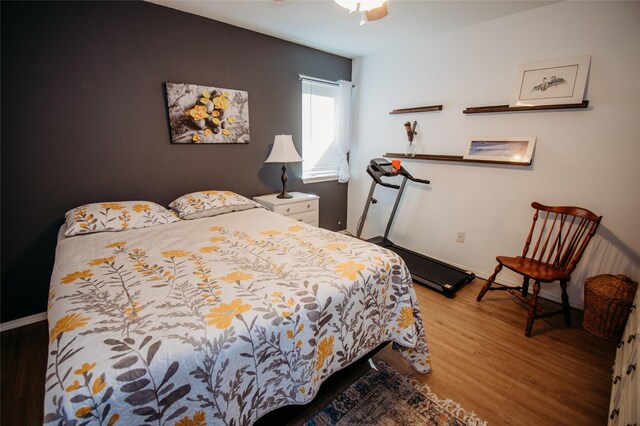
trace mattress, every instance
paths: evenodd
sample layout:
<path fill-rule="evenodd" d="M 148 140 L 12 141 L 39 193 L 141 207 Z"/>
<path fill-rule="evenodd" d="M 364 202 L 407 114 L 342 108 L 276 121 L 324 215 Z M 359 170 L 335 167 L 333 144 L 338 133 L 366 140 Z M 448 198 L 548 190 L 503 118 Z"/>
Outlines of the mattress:
<path fill-rule="evenodd" d="M 391 251 L 344 235 L 307 225 L 262 209 L 256 209 L 120 232 L 105 232 L 62 238 L 58 242 L 49 298 L 49 348 L 45 403 L 45 423 L 80 424 L 221 424 L 250 425 L 265 414 L 284 405 L 309 403 L 326 377 L 357 360 L 383 342 L 391 340 L 419 373 L 430 371 L 429 354 L 421 316 L 409 272 L 401 259 Z"/>

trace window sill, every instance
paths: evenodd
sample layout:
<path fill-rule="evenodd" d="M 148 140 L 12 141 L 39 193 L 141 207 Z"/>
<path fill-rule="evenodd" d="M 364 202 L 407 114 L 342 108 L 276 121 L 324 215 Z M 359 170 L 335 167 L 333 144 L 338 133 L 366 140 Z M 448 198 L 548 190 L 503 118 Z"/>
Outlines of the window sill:
<path fill-rule="evenodd" d="M 318 176 L 306 176 L 308 177 L 303 176 L 302 178 L 303 184 L 307 184 L 323 182 L 332 181 L 337 181 L 339 177 L 338 175 L 322 175 Z"/>

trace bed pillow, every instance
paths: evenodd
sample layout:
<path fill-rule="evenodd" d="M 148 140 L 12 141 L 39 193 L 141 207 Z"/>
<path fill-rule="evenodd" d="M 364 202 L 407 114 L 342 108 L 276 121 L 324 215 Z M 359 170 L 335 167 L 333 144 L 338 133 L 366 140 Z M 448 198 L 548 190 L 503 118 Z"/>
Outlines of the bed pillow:
<path fill-rule="evenodd" d="M 125 201 L 123 202 L 110 202 L 86 204 L 70 210 L 65 214 L 66 222 L 66 230 L 64 234 L 68 236 L 108 231 L 120 231 L 130 229 L 146 228 L 151 226 L 176 222 L 180 220 L 174 212 L 158 204 L 147 201 Z"/>
<path fill-rule="evenodd" d="M 263 207 L 260 204 L 231 191 L 220 191 L 210 190 L 208 191 L 201 191 L 183 195 L 170 203 L 169 207 L 175 210 L 178 215 L 181 219 L 193 219 L 218 215 L 231 212 Z"/>

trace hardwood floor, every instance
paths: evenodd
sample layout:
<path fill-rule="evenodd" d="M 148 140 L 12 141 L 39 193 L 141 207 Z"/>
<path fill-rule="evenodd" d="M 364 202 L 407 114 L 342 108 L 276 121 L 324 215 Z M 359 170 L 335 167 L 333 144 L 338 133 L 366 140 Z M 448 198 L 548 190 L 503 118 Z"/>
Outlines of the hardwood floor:
<path fill-rule="evenodd" d="M 451 300 L 417 285 L 417 291 L 430 348 L 433 371 L 428 375 L 414 374 L 420 381 L 426 383 L 440 399 L 452 399 L 493 425 L 606 425 L 611 385 L 611 374 L 615 353 L 615 345 L 591 335 L 581 328 L 582 311 L 572 310 L 572 327 L 565 326 L 562 315 L 535 321 L 531 338 L 524 337 L 526 311 L 517 299 L 505 292 L 489 292 L 480 303 L 474 300 L 485 281 L 476 279 Z M 402 359 L 387 348 L 377 356 L 399 372 L 405 374 L 413 374 L 411 367 Z M 542 305 L 550 310 L 559 309 L 557 304 L 543 300 Z"/>
<path fill-rule="evenodd" d="M 390 346 L 384 349 L 373 358 L 384 361 L 402 374 L 412 375 L 428 385 L 442 399 L 452 399 L 493 425 L 606 425 L 615 345 L 591 335 L 581 328 L 581 311 L 572 311 L 574 327 L 566 327 L 561 316 L 535 321 L 531 339 L 524 336 L 526 312 L 515 298 L 504 292 L 491 292 L 479 303 L 474 300 L 483 282 L 477 279 L 458 292 L 454 299 L 446 299 L 440 294 L 416 284 L 431 353 L 433 372 L 427 375 L 419 375 Z M 1 338 L 1 425 L 41 425 L 47 348 L 47 323 L 42 322 L 3 332 Z M 284 409 L 262 420 L 260 424 L 298 424 L 337 395 L 368 368 L 363 364 L 342 377 L 329 383 L 329 390 L 324 397 L 307 407 Z M 543 306 L 556 305 L 543 300 Z"/>
<path fill-rule="evenodd" d="M 1 376 L 0 387 L 1 400 L 0 411 L 0 422 L 3 426 L 18 425 L 30 426 L 35 425 L 42 425 L 43 419 L 44 383 L 46 372 L 48 345 L 48 333 L 47 320 L 2 332 L 0 344 L 0 370 Z"/>

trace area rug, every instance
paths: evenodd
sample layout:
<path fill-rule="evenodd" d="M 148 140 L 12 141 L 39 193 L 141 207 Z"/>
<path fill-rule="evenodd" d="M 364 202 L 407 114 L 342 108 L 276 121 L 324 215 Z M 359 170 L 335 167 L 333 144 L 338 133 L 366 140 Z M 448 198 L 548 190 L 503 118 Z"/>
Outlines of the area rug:
<path fill-rule="evenodd" d="M 305 423 L 305 426 L 326 426 L 330 425 L 349 426 L 409 426 L 422 425 L 453 426 L 487 426 L 486 422 L 477 417 L 473 412 L 467 412 L 458 404 L 450 400 L 439 400 L 426 384 L 422 384 L 410 377 L 404 377 L 380 361 L 377 365 L 378 370 L 370 370 L 332 402 L 317 413 Z"/>

